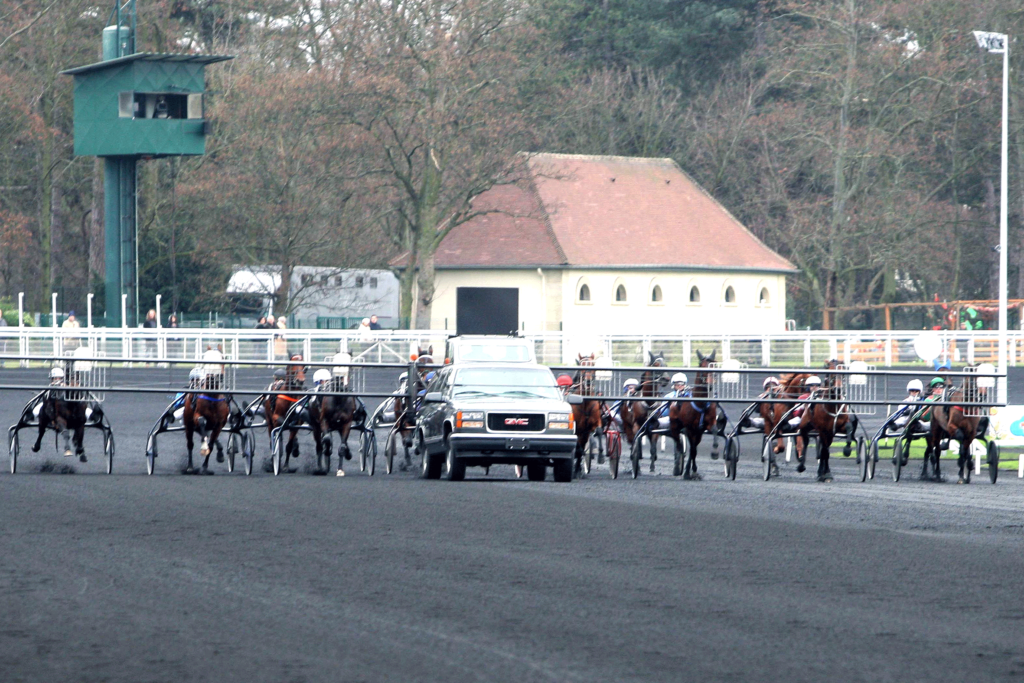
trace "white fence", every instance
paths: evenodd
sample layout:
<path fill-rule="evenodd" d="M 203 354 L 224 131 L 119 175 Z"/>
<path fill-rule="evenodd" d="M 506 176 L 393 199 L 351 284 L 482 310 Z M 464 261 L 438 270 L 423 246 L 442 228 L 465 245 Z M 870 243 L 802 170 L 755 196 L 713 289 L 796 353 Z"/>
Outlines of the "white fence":
<path fill-rule="evenodd" d="M 407 362 L 416 348 L 433 348 L 435 358 L 441 359 L 449 332 L 433 330 L 374 331 L 372 338 L 354 331 L 301 329 L 281 330 L 101 328 L 70 330 L 60 328 L 0 327 L 0 356 L 10 362 L 22 356 L 64 356 L 84 345 L 95 355 L 144 361 L 198 360 L 207 348 L 219 346 L 227 356 L 238 360 L 267 361 L 283 360 L 298 353 L 306 359 L 320 359 L 344 349 L 364 362 Z M 749 367 L 813 367 L 833 358 L 848 366 L 857 360 L 878 367 L 925 365 L 914 352 L 914 343 L 920 333 L 903 331 L 808 331 L 753 335 L 583 335 L 555 332 L 522 335 L 534 342 L 538 361 L 553 365 L 573 363 L 577 353 L 609 357 L 617 367 L 641 366 L 648 352 L 663 353 L 669 366 L 694 367 L 697 363 L 697 350 L 706 355 L 715 350 L 717 362 L 737 361 Z M 994 331 L 936 332 L 941 341 L 942 357 L 955 365 L 997 361 L 998 340 Z M 1024 362 L 1024 332 L 1016 330 L 1008 334 L 1008 356 L 1011 367 Z"/>

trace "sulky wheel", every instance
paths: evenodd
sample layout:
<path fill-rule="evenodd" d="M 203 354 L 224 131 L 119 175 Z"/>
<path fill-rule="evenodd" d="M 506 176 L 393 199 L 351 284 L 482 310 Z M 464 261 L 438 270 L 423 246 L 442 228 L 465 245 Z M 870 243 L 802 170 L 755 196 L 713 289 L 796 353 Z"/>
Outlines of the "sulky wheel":
<path fill-rule="evenodd" d="M 868 461 L 867 465 L 868 469 L 868 479 L 874 480 L 875 475 L 875 470 L 878 459 L 878 444 L 877 440 L 872 440 L 868 455 Z"/>
<path fill-rule="evenodd" d="M 620 432 L 611 432 L 608 441 L 607 455 L 608 459 L 609 471 L 612 479 L 617 479 L 618 475 L 618 471 L 622 448 L 622 440 Z"/>
<path fill-rule="evenodd" d="M 585 447 L 583 451 L 582 466 L 584 475 L 589 475 L 592 467 L 594 441 L 594 437 L 592 434 L 588 439 Z M 528 478 L 529 476 L 529 468 L 528 470 Z"/>
<path fill-rule="evenodd" d="M 727 479 L 734 481 L 736 477 L 740 452 L 738 437 L 733 437 L 728 440 L 725 453 L 726 467 L 726 473 Z"/>
<path fill-rule="evenodd" d="M 893 450 L 893 482 L 899 482 L 904 459 L 903 454 L 904 447 L 902 438 L 897 437 Z"/>
<path fill-rule="evenodd" d="M 386 473 L 390 475 L 393 471 L 393 463 L 397 448 L 397 442 L 400 433 L 396 430 L 390 431 L 385 444 L 385 457 Z"/>
<path fill-rule="evenodd" d="M 367 472 L 369 476 L 373 476 L 375 472 L 375 465 L 377 450 L 376 435 L 373 430 L 363 430 L 360 435 L 360 456 L 361 462 L 365 462 Z"/>
<path fill-rule="evenodd" d="M 227 454 L 226 452 L 228 472 L 233 474 L 236 454 L 239 450 L 239 445 L 243 438 L 239 434 L 231 433 L 228 437 Z"/>
<path fill-rule="evenodd" d="M 993 441 L 989 441 L 987 445 L 987 461 L 989 472 L 989 477 L 992 484 L 997 483 L 999 463 L 999 449 L 997 444 Z"/>
<path fill-rule="evenodd" d="M 869 469 L 868 463 L 871 457 L 865 442 L 864 437 L 860 437 L 857 442 L 856 458 L 861 482 L 867 481 Z"/>
<path fill-rule="evenodd" d="M 641 435 L 637 434 L 631 449 L 631 453 L 630 455 L 632 470 L 631 475 L 634 480 L 639 476 L 640 468 L 640 462 L 642 454 L 642 439 Z"/>
<path fill-rule="evenodd" d="M 104 452 L 106 464 L 106 474 L 112 474 L 113 464 L 113 460 L 115 452 L 115 445 L 113 433 L 109 430 L 104 430 Z"/>
<path fill-rule="evenodd" d="M 151 435 L 148 441 L 146 454 L 147 474 L 149 475 L 153 475 L 155 470 L 155 460 L 157 455 L 156 450 L 156 440 L 155 436 Z"/>
<path fill-rule="evenodd" d="M 761 457 L 763 468 L 763 477 L 764 481 L 769 481 L 771 477 L 771 470 L 772 460 L 774 456 L 772 446 L 771 440 L 765 439 Z"/>
<path fill-rule="evenodd" d="M 272 438 L 272 464 L 273 474 L 277 477 L 281 472 L 284 466 L 285 450 L 285 446 L 283 434 L 279 432 Z"/>
<path fill-rule="evenodd" d="M 18 431 L 14 430 L 9 435 L 9 445 L 10 467 L 11 474 L 16 474 L 17 465 L 17 461 L 20 445 Z"/>
<path fill-rule="evenodd" d="M 242 452 L 244 463 L 244 469 L 246 476 L 250 476 L 252 473 L 255 447 L 254 438 L 250 433 L 244 433 L 242 440 Z"/>

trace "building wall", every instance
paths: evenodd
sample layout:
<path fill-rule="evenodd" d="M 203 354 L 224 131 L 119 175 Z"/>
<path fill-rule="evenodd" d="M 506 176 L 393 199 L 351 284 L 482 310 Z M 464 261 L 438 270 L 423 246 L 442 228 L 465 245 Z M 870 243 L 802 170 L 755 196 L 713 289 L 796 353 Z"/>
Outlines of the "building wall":
<path fill-rule="evenodd" d="M 519 287 L 520 329 L 530 332 L 563 330 L 583 336 L 597 334 L 758 334 L 785 331 L 785 275 L 771 273 L 718 273 L 706 271 L 681 272 L 624 270 L 620 271 L 573 269 L 543 270 L 543 277 L 535 270 L 438 270 L 437 291 L 432 311 L 431 329 L 456 329 L 456 287 Z M 583 282 L 590 288 L 590 302 L 578 302 L 578 289 Z M 625 287 L 626 302 L 614 301 L 618 285 Z M 700 301 L 691 303 L 688 298 L 693 285 L 699 289 Z M 727 287 L 732 287 L 735 301 L 727 304 L 724 300 Z M 661 288 L 661 302 L 651 301 L 655 285 Z M 762 289 L 767 290 L 767 302 L 762 304 L 759 297 Z"/>

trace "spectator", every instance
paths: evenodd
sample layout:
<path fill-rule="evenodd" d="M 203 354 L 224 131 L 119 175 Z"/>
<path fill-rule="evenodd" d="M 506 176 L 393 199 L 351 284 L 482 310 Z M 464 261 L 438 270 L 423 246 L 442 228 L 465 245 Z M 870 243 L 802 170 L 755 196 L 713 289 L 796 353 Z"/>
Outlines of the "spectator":
<path fill-rule="evenodd" d="M 279 333 L 274 335 L 274 342 L 275 358 L 286 360 L 290 357 L 287 350 L 287 344 L 285 336 Z M 276 324 L 273 324 L 274 316 L 268 316 L 268 322 L 271 328 L 275 328 L 282 331 L 287 329 L 286 319 L 283 317 L 276 318 Z"/>
<path fill-rule="evenodd" d="M 360 341 L 368 341 L 371 335 L 370 318 L 363 318 L 357 330 Z"/>
<path fill-rule="evenodd" d="M 179 326 L 177 318 L 175 314 L 171 314 L 169 318 L 167 327 L 172 328 L 178 328 Z"/>
<path fill-rule="evenodd" d="M 76 330 L 80 328 L 80 323 L 77 321 L 74 310 L 70 310 L 67 318 L 62 324 L 62 329 L 67 331 L 72 330 Z M 79 347 L 79 339 L 75 336 L 69 336 L 64 337 L 64 348 L 68 350 L 72 350 Z"/>
<path fill-rule="evenodd" d="M 369 326 L 371 330 L 378 330 L 382 329 L 380 324 L 376 315 L 371 315 L 369 322 Z"/>
<path fill-rule="evenodd" d="M 145 356 L 155 358 L 157 355 L 157 339 L 155 338 L 145 340 Z M 154 309 L 150 309 L 147 313 L 146 319 L 142 325 L 143 328 L 157 328 L 158 324 L 156 316 L 156 312 Z"/>
<path fill-rule="evenodd" d="M 5 327 L 9 325 L 3 317 L 3 313 L 1 309 L 0 312 L 0 327 Z"/>
<path fill-rule="evenodd" d="M 266 319 L 267 329 L 271 329 L 276 327 L 275 318 L 274 314 L 269 314 Z"/>
<path fill-rule="evenodd" d="M 267 320 L 266 316 L 261 316 L 255 328 L 256 329 L 267 329 Z"/>

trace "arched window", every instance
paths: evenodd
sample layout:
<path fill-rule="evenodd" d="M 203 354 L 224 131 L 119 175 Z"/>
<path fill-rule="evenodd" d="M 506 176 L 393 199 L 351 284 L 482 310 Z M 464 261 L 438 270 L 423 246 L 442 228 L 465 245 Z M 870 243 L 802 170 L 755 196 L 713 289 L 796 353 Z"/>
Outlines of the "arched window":
<path fill-rule="evenodd" d="M 662 289 L 660 285 L 656 284 L 651 291 L 651 303 L 658 303 L 663 302 L 663 294 Z"/>
<path fill-rule="evenodd" d="M 763 287 L 760 289 L 759 300 L 759 304 L 762 306 L 770 306 L 770 296 L 769 291 L 767 287 Z"/>
<path fill-rule="evenodd" d="M 690 288 L 689 297 L 689 303 L 700 303 L 701 300 L 699 288 L 695 285 Z"/>
<path fill-rule="evenodd" d="M 590 289 L 588 284 L 584 283 L 585 284 L 580 285 L 578 292 L 578 301 L 583 302 L 587 302 L 591 301 L 591 294 Z"/>
<path fill-rule="evenodd" d="M 726 287 L 723 298 L 725 304 L 736 304 L 736 296 L 734 288 L 731 285 Z"/>
<path fill-rule="evenodd" d="M 615 302 L 627 302 L 627 294 L 625 286 L 623 284 L 619 284 L 616 288 L 615 293 Z"/>

